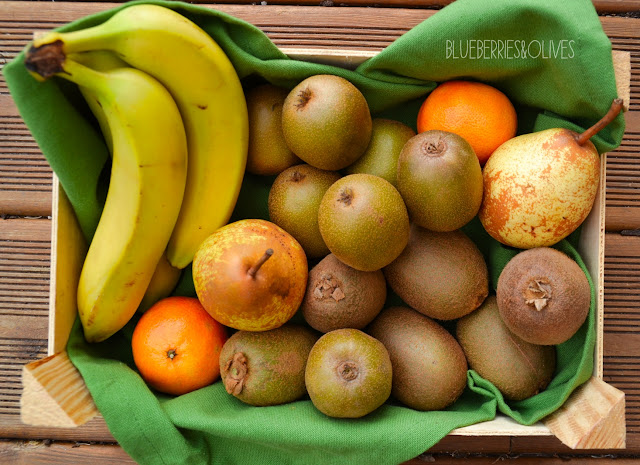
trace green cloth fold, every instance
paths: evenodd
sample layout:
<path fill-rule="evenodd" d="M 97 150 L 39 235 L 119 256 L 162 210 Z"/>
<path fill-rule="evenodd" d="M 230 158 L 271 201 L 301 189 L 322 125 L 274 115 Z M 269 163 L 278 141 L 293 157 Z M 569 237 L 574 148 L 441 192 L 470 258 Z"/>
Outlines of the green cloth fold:
<path fill-rule="evenodd" d="M 390 117 L 414 126 L 420 102 L 440 81 L 457 78 L 485 81 L 506 92 L 519 112 L 519 134 L 560 126 L 580 131 L 596 122 L 607 110 L 617 94 L 610 45 L 590 0 L 551 1 L 497 0 L 458 0 L 407 32 L 379 54 L 359 66 L 355 71 L 287 59 L 260 30 L 246 22 L 214 10 L 179 2 L 149 1 L 174 9 L 196 22 L 220 44 L 232 61 L 246 86 L 265 80 L 289 88 L 312 74 L 329 73 L 346 77 L 363 91 L 374 116 Z M 292 464 L 398 463 L 421 454 L 455 428 L 492 419 L 499 411 L 523 424 L 532 424 L 557 409 L 575 389 L 592 375 L 595 335 L 595 294 L 592 282 L 592 304 L 588 320 L 573 338 L 558 347 L 558 367 L 552 383 L 544 392 L 522 402 L 506 402 L 496 388 L 470 369 L 467 389 L 456 403 L 442 412 L 418 412 L 391 401 L 370 415 L 357 420 L 331 419 L 318 412 L 308 399 L 277 407 L 249 407 L 226 393 L 220 382 L 192 393 L 174 398 L 149 390 L 136 371 L 131 358 L 130 339 L 136 320 L 106 342 L 88 345 L 77 321 L 66 351 L 80 372 L 115 438 L 134 459 L 143 464 L 271 463 Z M 23 52 L 3 68 L 12 95 L 23 118 L 63 186 L 75 210 L 85 236 L 90 240 L 98 223 L 108 176 L 108 153 L 96 123 L 76 88 L 57 78 L 40 84 L 25 71 Z M 266 197 L 272 179 L 246 175 L 233 219 L 252 217 L 267 218 Z M 518 251 L 492 241 L 476 219 L 464 229 L 486 256 L 493 288 L 502 268 Z M 613 150 L 623 140 L 624 122 L 622 115 L 592 140 L 600 152 Z M 100 23 L 128 4 L 72 22 L 59 30 L 74 30 Z M 556 246 L 586 269 L 576 249 L 578 232 Z M 193 295 L 193 286 L 188 270 L 178 292 Z M 519 44 L 521 54 L 515 58 L 515 50 L 492 48 L 494 44 Z M 543 46 L 547 55 L 535 54 Z"/>

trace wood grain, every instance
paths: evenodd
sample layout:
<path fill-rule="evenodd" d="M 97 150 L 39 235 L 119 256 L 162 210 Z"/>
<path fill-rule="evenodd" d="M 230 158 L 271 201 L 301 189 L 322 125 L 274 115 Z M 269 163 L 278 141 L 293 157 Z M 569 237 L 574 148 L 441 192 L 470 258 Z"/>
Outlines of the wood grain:
<path fill-rule="evenodd" d="M 415 8 L 440 9 L 454 2 L 456 0 L 385 0 L 381 1 L 363 0 L 269 0 L 268 4 L 275 5 L 298 5 L 334 7 L 354 6 L 363 7 L 392 8 Z M 633 0 L 593 0 L 592 2 L 596 10 L 599 14 L 636 12 L 638 8 L 637 2 Z M 201 0 L 193 3 L 212 3 L 223 4 L 228 3 L 254 5 L 257 3 L 253 0 Z"/>
<path fill-rule="evenodd" d="M 23 367 L 22 378 L 23 390 L 21 398 L 21 419 L 24 423 L 36 426 L 67 427 L 73 427 L 84 424 L 99 413 L 81 376 L 64 351 L 28 364 Z"/>
<path fill-rule="evenodd" d="M 555 436 L 572 449 L 624 449 L 626 444 L 626 436 L 624 415 L 625 411 L 624 393 L 601 380 L 593 377 L 577 389 L 562 407 L 543 420 L 545 424 L 553 432 Z"/>
<path fill-rule="evenodd" d="M 62 442 L 22 441 L 0 441 L 0 463 L 9 463 L 15 465 L 48 465 L 77 463 L 79 464 L 96 463 L 107 465 L 112 464 L 132 465 L 136 463 L 117 445 Z M 506 454 L 494 454 L 482 456 L 474 455 L 458 452 L 446 454 L 429 452 L 404 463 L 404 465 L 424 465 L 430 463 L 445 465 L 494 465 L 509 462 L 517 458 L 517 465 L 566 465 L 572 458 L 579 463 L 583 463 L 587 459 L 583 456 L 569 455 L 538 455 Z M 611 458 L 607 456 L 593 456 L 588 459 L 589 465 L 600 465 L 611 464 Z M 628 465 L 637 464 L 637 459 L 632 457 L 620 457 L 615 460 L 615 465 Z"/>
<path fill-rule="evenodd" d="M 618 234 L 607 234 L 605 240 L 606 255 L 605 260 L 605 309 L 604 342 L 605 351 L 603 380 L 624 391 L 627 397 L 626 420 L 629 445 L 640 449 L 640 273 L 640 236 L 622 236 Z"/>
<path fill-rule="evenodd" d="M 46 443 L 39 441 L 30 441 L 12 442 L 0 440 L 0 463 L 19 465 L 67 465 L 71 463 L 86 464 L 91 463 L 121 465 L 132 465 L 137 463 L 119 447 L 113 444 L 91 444 L 78 442 L 74 443 Z"/>

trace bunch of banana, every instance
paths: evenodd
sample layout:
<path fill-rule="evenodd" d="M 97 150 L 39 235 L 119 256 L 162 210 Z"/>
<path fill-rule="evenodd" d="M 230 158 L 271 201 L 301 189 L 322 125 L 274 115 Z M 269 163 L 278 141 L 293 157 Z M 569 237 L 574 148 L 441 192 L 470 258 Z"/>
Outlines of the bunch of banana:
<path fill-rule="evenodd" d="M 168 257 L 173 266 L 183 268 L 189 264 L 201 242 L 215 230 L 227 222 L 235 205 L 244 173 L 248 141 L 248 121 L 243 91 L 238 77 L 230 61 L 214 40 L 193 22 L 170 9 L 155 5 L 140 4 L 124 8 L 100 25 L 68 33 L 51 32 L 40 37 L 32 43 L 35 49 L 48 45 L 60 47 L 64 55 L 95 50 L 109 50 L 133 67 L 148 73 L 159 81 L 169 90 L 179 107 L 187 134 L 189 154 L 188 178 L 182 209 L 168 248 Z"/>
<path fill-rule="evenodd" d="M 110 130 L 113 150 L 112 172 L 105 206 L 85 260 L 78 285 L 78 307 L 87 340 L 93 342 L 102 341 L 123 327 L 133 315 L 143 296 L 171 235 L 181 207 L 186 182 L 187 140 L 179 111 L 169 92 L 157 81 L 145 73 L 133 68 L 119 68 L 109 71 L 96 71 L 70 59 L 65 59 L 59 65 L 59 75 L 90 91 L 103 111 Z"/>
<path fill-rule="evenodd" d="M 182 274 L 182 270 L 171 265 L 165 251 L 158 263 L 152 276 L 143 298 L 138 308 L 139 313 L 147 310 L 156 302 L 170 295 L 177 285 Z M 128 67 L 127 63 L 118 58 L 113 52 L 102 50 L 69 55 L 71 59 L 99 71 L 109 71 L 117 68 Z M 78 86 L 88 105 L 97 120 L 104 137 L 109 153 L 113 154 L 113 147 L 111 131 L 107 118 L 98 97 L 92 89 Z"/>
<path fill-rule="evenodd" d="M 94 342 L 104 340 L 124 326 L 139 307 L 144 295 L 148 290 L 148 301 L 175 285 L 180 270 L 189 264 L 202 241 L 229 220 L 238 196 L 246 163 L 248 140 L 248 118 L 242 87 L 232 64 L 214 40 L 194 23 L 170 9 L 154 5 L 139 4 L 123 8 L 101 25 L 68 33 L 52 32 L 35 39 L 24 64 L 40 80 L 56 75 L 78 84 L 99 122 L 113 155 L 113 166 L 106 204 L 84 264 L 78 289 L 78 306 L 87 341 Z M 113 56 L 91 56 L 84 52 L 109 51 Z M 186 166 L 183 153 L 187 149 Z"/>

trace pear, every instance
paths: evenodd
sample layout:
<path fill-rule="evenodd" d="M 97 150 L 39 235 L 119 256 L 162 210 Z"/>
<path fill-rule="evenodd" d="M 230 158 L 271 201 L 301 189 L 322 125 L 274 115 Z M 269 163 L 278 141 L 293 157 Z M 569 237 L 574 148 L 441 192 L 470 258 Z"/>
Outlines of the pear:
<path fill-rule="evenodd" d="M 388 352 L 383 343 L 360 330 L 351 328 L 341 328 L 329 332 L 320 337 L 310 350 L 305 369 L 305 384 L 312 403 L 319 411 L 330 417 L 339 418 L 360 418 L 372 412 L 384 404 L 391 394 L 393 377 L 391 360 Z"/>
<path fill-rule="evenodd" d="M 319 74 L 305 79 L 292 89 L 284 101 L 282 113 L 282 129 L 287 146 L 306 163 L 320 169 L 332 171 L 343 169 L 356 161 L 365 151 L 371 139 L 372 120 L 367 101 L 359 89 L 346 79 L 335 75 Z"/>
<path fill-rule="evenodd" d="M 321 235 L 329 250 L 344 264 L 361 271 L 376 271 L 388 265 L 400 255 L 409 241 L 410 231 L 410 222 L 405 204 L 400 194 L 392 184 L 380 177 L 364 173 L 344 176 L 330 186 L 322 198 L 318 211 L 318 224 Z"/>
<path fill-rule="evenodd" d="M 320 258 L 325 256 L 330 252 L 320 234 L 318 223 L 318 209 L 323 196 L 331 185 L 340 178 L 339 173 L 319 169 L 306 164 L 300 164 L 288 168 L 277 176 L 273 183 L 269 193 L 268 202 L 269 216 L 271 221 L 281 227 L 295 238 L 303 248 L 308 258 Z"/>
<path fill-rule="evenodd" d="M 597 193 L 600 177 L 600 160 L 598 152 L 589 139 L 613 120 L 622 109 L 622 99 L 615 99 L 608 113 L 596 124 L 581 134 L 567 129 L 556 128 L 519 136 L 509 140 L 496 149 L 483 169 L 484 197 L 479 213 L 479 218 L 487 232 L 494 238 L 505 245 L 525 249 L 556 244 L 577 229 L 591 211 Z"/>
<path fill-rule="evenodd" d="M 480 163 L 471 145 L 462 137 L 454 133 L 437 130 L 430 130 L 414 136 L 404 145 L 399 156 L 397 167 L 397 187 L 405 202 L 412 221 L 422 227 L 432 231 L 445 232 L 455 231 L 470 222 L 477 214 L 481 204 L 483 195 L 483 178 Z"/>
<path fill-rule="evenodd" d="M 397 171 L 398 159 L 403 148 L 407 141 L 417 134 L 411 127 L 410 127 L 401 122 L 393 120 L 381 118 L 376 118 L 372 120 L 372 130 L 371 139 L 368 146 L 363 155 L 345 170 L 347 174 L 366 173 L 382 177 L 397 188 Z"/>
<path fill-rule="evenodd" d="M 289 92 L 288 90 L 269 84 L 263 84 L 247 91 L 246 96 L 247 109 L 249 121 L 249 139 L 246 170 L 252 174 L 268 176 L 277 175 L 289 167 L 302 162 L 290 149 L 285 142 L 282 127 L 282 111 L 284 102 Z"/>
<path fill-rule="evenodd" d="M 302 302 L 307 285 L 308 271 L 308 262 L 302 247 L 295 238 L 274 223 L 259 219 L 244 219 L 223 226 L 203 241 L 195 255 L 192 266 L 192 276 L 196 293 L 202 305 L 215 320 L 231 328 L 248 331 L 265 331 L 280 327 L 293 317 Z"/>

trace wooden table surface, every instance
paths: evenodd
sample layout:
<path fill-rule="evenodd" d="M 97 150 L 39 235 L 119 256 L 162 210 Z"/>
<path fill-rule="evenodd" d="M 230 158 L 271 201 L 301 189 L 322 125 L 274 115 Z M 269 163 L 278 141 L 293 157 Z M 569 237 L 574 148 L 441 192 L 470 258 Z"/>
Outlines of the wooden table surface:
<path fill-rule="evenodd" d="M 50 261 L 52 173 L 13 104 L 4 81 L 0 76 L 0 464 L 37 464 L 134 463 L 115 442 L 101 417 L 77 428 L 59 429 L 26 426 L 20 420 L 21 369 L 24 364 L 45 357 L 47 350 L 49 272 Z M 554 437 L 447 437 L 412 463 L 449 463 L 492 464 L 501 459 L 513 459 L 520 463 L 561 464 L 569 460 L 579 463 L 635 463 L 640 455 L 640 1 L 601 0 L 595 2 L 604 30 L 610 38 L 614 50 L 629 51 L 631 58 L 631 99 L 626 118 L 627 128 L 622 145 L 607 157 L 605 284 L 604 380 L 626 393 L 627 448 L 623 450 L 574 451 L 564 446 Z M 339 47 L 351 50 L 381 50 L 396 38 L 435 12 L 436 7 L 451 1 L 422 0 L 412 3 L 407 0 L 323 2 L 319 0 L 269 2 L 255 5 L 226 3 L 208 6 L 226 11 L 259 27 L 278 45 L 323 48 Z M 31 38 L 34 31 L 47 30 L 91 13 L 113 7 L 114 3 L 0 1 L 0 66 L 13 58 Z"/>

